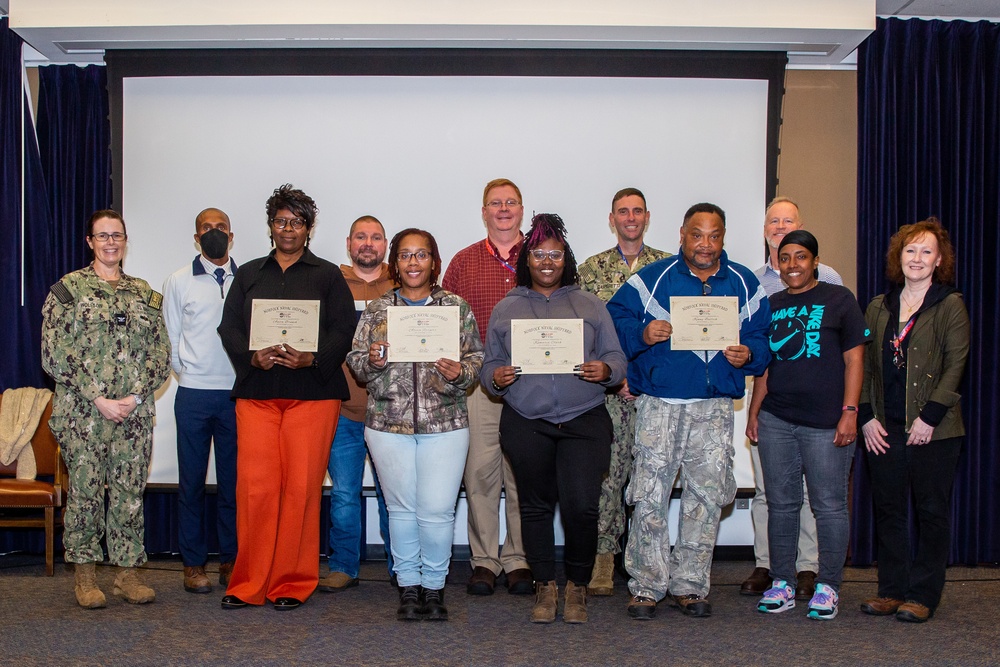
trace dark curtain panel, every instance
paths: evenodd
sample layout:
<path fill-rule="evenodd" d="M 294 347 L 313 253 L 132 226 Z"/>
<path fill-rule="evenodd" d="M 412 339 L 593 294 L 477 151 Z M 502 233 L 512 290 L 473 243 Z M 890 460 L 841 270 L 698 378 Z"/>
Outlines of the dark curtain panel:
<path fill-rule="evenodd" d="M 22 41 L 9 27 L 7 17 L 0 20 L 0 148 L 2 190 L 0 197 L 0 288 L 3 324 L 0 328 L 0 349 L 12 351 L 0 366 L 0 390 L 25 386 L 43 387 L 48 380 L 40 366 L 40 309 L 50 283 L 51 265 L 48 251 L 50 219 L 45 198 L 45 188 L 29 109 L 23 105 L 21 58 Z M 24 233 L 22 237 L 22 206 L 24 215 Z M 22 142 L 26 148 L 22 165 Z"/>
<path fill-rule="evenodd" d="M 858 61 L 859 149 L 858 190 L 858 292 L 862 305 L 886 289 L 884 254 L 890 237 L 900 226 L 936 215 L 949 232 L 957 252 L 957 287 L 963 294 L 972 322 L 972 345 L 962 392 L 963 412 L 967 433 L 955 485 L 952 517 L 953 533 L 950 562 L 971 564 L 1000 561 L 1000 458 L 997 450 L 1000 352 L 996 343 L 1000 326 L 1000 112 L 1000 25 L 984 22 L 879 19 L 875 32 L 860 46 Z M 852 529 L 852 562 L 863 565 L 876 559 L 870 482 L 863 454 L 859 451 L 855 466 Z"/>
<path fill-rule="evenodd" d="M 91 65 L 83 68 L 71 65 L 39 67 L 38 141 L 53 222 L 51 254 L 54 264 L 53 281 L 89 263 L 91 255 L 84 238 L 86 221 L 93 211 L 110 207 L 112 194 L 111 179 L 110 126 L 106 67 Z"/>

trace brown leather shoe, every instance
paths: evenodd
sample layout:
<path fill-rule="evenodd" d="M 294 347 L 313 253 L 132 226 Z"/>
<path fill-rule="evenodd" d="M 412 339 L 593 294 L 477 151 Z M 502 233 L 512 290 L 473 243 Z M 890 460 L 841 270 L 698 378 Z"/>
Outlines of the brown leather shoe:
<path fill-rule="evenodd" d="M 795 597 L 796 600 L 810 600 L 815 592 L 815 584 L 817 573 L 810 571 L 797 572 L 797 583 Z"/>
<path fill-rule="evenodd" d="M 228 561 L 220 564 L 219 569 L 219 583 L 223 586 L 227 586 L 229 582 L 235 563 L 235 561 Z"/>
<path fill-rule="evenodd" d="M 904 601 L 897 599 L 880 597 L 867 600 L 861 604 L 860 608 L 863 613 L 874 616 L 885 616 L 895 614 Z"/>
<path fill-rule="evenodd" d="M 740 594 L 745 595 L 761 595 L 771 587 L 772 581 L 768 568 L 755 567 L 751 574 L 741 585 Z"/>
<path fill-rule="evenodd" d="M 187 592 L 199 594 L 206 594 L 212 592 L 212 586 L 203 566 L 195 567 L 184 567 L 184 575 L 183 582 L 184 588 Z"/>
<path fill-rule="evenodd" d="M 926 622 L 931 617 L 931 610 L 926 606 L 912 600 L 907 601 L 900 605 L 895 615 L 896 619 L 900 621 L 918 623 Z"/>
<path fill-rule="evenodd" d="M 630 617 L 637 620 L 650 620 L 654 618 L 656 613 L 656 601 L 652 598 L 644 596 L 633 595 L 630 600 L 627 606 L 627 612 Z"/>
<path fill-rule="evenodd" d="M 358 578 L 350 576 L 342 572 L 335 571 L 318 581 L 318 590 L 325 592 L 340 592 L 352 587 L 358 586 L 359 582 Z"/>
<path fill-rule="evenodd" d="M 682 595 L 678 595 L 670 594 L 673 603 L 680 611 L 686 615 L 694 617 L 707 617 L 711 616 L 711 605 L 706 599 L 694 594 Z"/>
<path fill-rule="evenodd" d="M 492 595 L 495 587 L 496 575 L 486 567 L 476 566 L 467 584 L 467 594 L 483 596 Z"/>
<path fill-rule="evenodd" d="M 506 573 L 506 581 L 508 593 L 518 595 L 528 595 L 534 593 L 534 581 L 532 573 L 529 568 L 519 568 Z"/>

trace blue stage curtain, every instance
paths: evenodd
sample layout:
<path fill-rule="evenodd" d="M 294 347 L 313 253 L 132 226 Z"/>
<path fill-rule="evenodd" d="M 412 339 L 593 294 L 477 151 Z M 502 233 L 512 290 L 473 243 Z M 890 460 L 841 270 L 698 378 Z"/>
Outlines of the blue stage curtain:
<path fill-rule="evenodd" d="M 50 284 L 52 272 L 49 251 L 50 218 L 45 197 L 45 189 L 30 112 L 22 96 L 21 40 L 9 27 L 7 17 L 0 21 L 0 148 L 2 190 L 0 197 L 0 288 L 3 324 L 0 328 L 0 349 L 13 351 L 0 366 L 0 390 L 27 386 L 44 387 L 48 381 L 40 365 L 40 342 L 41 306 Z M 24 216 L 24 234 L 22 239 L 22 205 Z M 25 147 L 22 167 L 22 142 Z"/>
<path fill-rule="evenodd" d="M 70 65 L 39 67 L 39 97 L 37 119 L 38 143 L 53 222 L 51 254 L 54 262 L 53 282 L 69 272 L 79 269 L 91 261 L 91 253 L 85 241 L 85 224 L 92 212 L 110 207 L 112 201 L 109 105 L 106 68 L 98 65 L 83 67 Z"/>
<path fill-rule="evenodd" d="M 1000 458 L 996 444 L 1000 438 L 998 418 L 1000 350 L 996 344 L 1000 323 L 1000 154 L 1000 24 L 981 22 L 880 19 L 875 32 L 860 46 L 858 61 L 858 293 L 862 305 L 887 289 L 884 260 L 889 238 L 899 227 L 935 215 L 949 231 L 957 254 L 957 288 L 963 293 L 972 323 L 971 350 L 961 394 L 967 434 L 955 485 L 952 518 L 953 533 L 950 560 L 954 563 L 992 563 L 1000 561 Z M 866 564 L 876 560 L 870 481 L 863 452 L 859 451 L 855 466 L 852 523 L 852 563 Z"/>

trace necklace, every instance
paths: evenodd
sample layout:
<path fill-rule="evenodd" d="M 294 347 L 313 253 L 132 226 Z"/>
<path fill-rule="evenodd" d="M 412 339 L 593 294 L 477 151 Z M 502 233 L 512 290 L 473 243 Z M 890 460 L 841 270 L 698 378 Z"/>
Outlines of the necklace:
<path fill-rule="evenodd" d="M 901 301 L 906 307 L 906 313 L 908 314 L 913 312 L 917 310 L 922 303 L 924 297 L 926 293 L 919 296 L 919 298 L 912 302 L 905 297 L 901 291 L 900 296 Z"/>

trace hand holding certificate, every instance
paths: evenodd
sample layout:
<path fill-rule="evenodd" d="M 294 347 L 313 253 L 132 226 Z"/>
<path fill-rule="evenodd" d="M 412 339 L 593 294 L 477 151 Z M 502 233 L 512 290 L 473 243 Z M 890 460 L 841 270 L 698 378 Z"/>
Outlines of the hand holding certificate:
<path fill-rule="evenodd" d="M 417 308 L 402 306 L 389 306 L 386 310 L 387 320 L 388 360 L 392 362 L 433 362 L 443 358 L 457 361 L 461 359 L 460 342 L 460 310 L 458 306 L 425 306 Z"/>
<path fill-rule="evenodd" d="M 511 324 L 511 364 L 525 374 L 574 373 L 584 361 L 583 319 L 512 319 Z"/>
<path fill-rule="evenodd" d="M 318 348 L 320 300 L 253 299 L 252 306 L 250 327 L 249 350 L 254 351 L 267 347 L 278 345 L 288 345 L 301 352 L 316 352 Z"/>
<path fill-rule="evenodd" d="M 739 305 L 737 297 L 670 297 L 670 323 L 673 331 L 670 337 L 672 350 L 722 350 L 730 346 L 739 345 Z"/>

